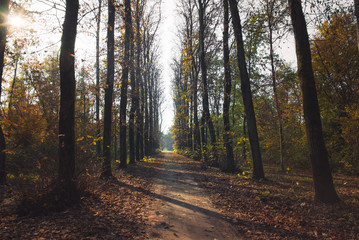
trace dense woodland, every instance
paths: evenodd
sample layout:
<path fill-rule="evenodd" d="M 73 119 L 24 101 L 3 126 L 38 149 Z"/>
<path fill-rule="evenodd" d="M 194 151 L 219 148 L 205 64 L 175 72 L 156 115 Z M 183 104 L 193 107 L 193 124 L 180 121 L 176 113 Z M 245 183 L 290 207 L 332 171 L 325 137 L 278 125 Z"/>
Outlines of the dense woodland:
<path fill-rule="evenodd" d="M 331 170 L 348 174 L 357 174 L 359 169 L 358 140 L 359 87 L 357 23 L 353 1 L 287 1 L 277 0 L 255 1 L 238 1 L 181 0 L 179 4 L 179 13 L 182 19 L 178 34 L 179 55 L 173 62 L 174 80 L 175 122 L 172 130 L 175 138 L 175 149 L 195 159 L 201 159 L 205 165 L 216 166 L 227 172 L 252 172 L 253 177 L 257 179 L 265 178 L 265 168 L 263 164 L 275 165 L 285 173 L 294 168 L 312 169 L 317 200 L 325 202 L 334 202 L 338 200 L 332 182 Z M 289 44 L 296 45 L 297 66 L 285 60 L 281 48 Z M 291 40 L 294 35 L 295 43 Z"/>
<path fill-rule="evenodd" d="M 162 216 L 177 212 L 179 221 L 188 225 L 181 208 L 210 217 L 215 217 L 215 226 L 222 220 L 237 232 L 233 236 L 252 239 L 358 239 L 359 120 L 359 1 L 324 0 L 176 0 L 176 22 L 172 29 L 176 34 L 176 46 L 170 63 L 174 112 L 174 122 L 169 132 L 161 132 L 166 95 L 160 43 L 164 9 L 162 0 L 93 0 L 89 1 L 69 0 L 2 0 L 0 6 L 0 239 L 159 239 L 152 234 L 154 229 L 166 231 L 173 237 L 180 238 L 181 231 L 175 232 Z M 161 208 L 169 203 L 178 207 L 162 215 Z M 296 48 L 291 61 L 287 48 Z M 194 204 L 200 194 L 202 207 Z M 155 192 L 168 188 L 170 192 Z M 204 229 L 204 236 L 212 232 Z"/>
<path fill-rule="evenodd" d="M 177 53 L 172 62 L 175 117 L 171 133 L 161 133 L 161 105 L 164 100 L 158 41 L 158 29 L 161 22 L 161 1 L 129 0 L 89 1 L 36 1 L 38 9 L 33 8 L 31 1 L 5 1 L 0 5 L 0 73 L 1 79 L 0 184 L 30 182 L 47 188 L 51 199 L 63 206 L 79 200 L 78 181 L 82 176 L 95 175 L 105 179 L 111 178 L 114 168 L 123 169 L 156 153 L 160 148 L 179 152 L 201 162 L 203 167 L 212 166 L 241 175 L 251 173 L 254 179 L 265 179 L 266 166 L 273 165 L 288 173 L 294 168 L 312 169 L 316 200 L 328 203 L 339 202 L 333 183 L 332 171 L 348 174 L 359 174 L 359 52 L 358 1 L 323 1 L 277 0 L 255 1 L 179 0 L 176 5 L 179 16 Z M 19 26 L 7 24 L 7 15 L 20 14 L 34 25 L 24 30 Z M 297 65 L 285 60 L 279 50 L 287 44 L 296 44 Z M 74 46 L 85 44 L 84 39 L 76 39 L 79 33 L 91 36 L 95 41 L 83 56 Z M 43 47 L 42 31 L 37 32 L 40 25 L 58 37 L 57 42 Z M 59 23 L 54 25 L 46 20 L 52 16 Z M 94 61 L 87 61 L 89 51 Z M 173 135 L 174 144 L 169 143 Z"/>
<path fill-rule="evenodd" d="M 126 168 L 127 164 L 132 164 L 154 153 L 160 147 L 160 107 L 163 96 L 161 84 L 161 69 L 158 63 L 159 53 L 156 40 L 157 30 L 160 23 L 160 3 L 143 1 L 103 1 L 99 0 L 87 3 L 76 1 L 37 1 L 33 3 L 21 1 L 1 1 L 1 60 L 2 80 L 0 145 L 1 149 L 1 185 L 10 180 L 29 181 L 45 185 L 55 181 L 55 195 L 64 200 L 74 201 L 77 178 L 85 173 L 90 174 L 99 172 L 103 178 L 112 177 L 112 168 Z M 48 31 L 59 38 L 57 42 L 61 41 L 61 46 L 59 50 L 52 45 L 44 45 L 40 30 L 41 24 Z M 94 39 L 95 48 L 89 50 L 94 61 L 89 61 L 75 49 L 75 45 L 90 45 L 87 39 Z M 16 25 L 6 24 L 8 13 L 25 19 L 34 26 L 24 28 Z M 94 36 L 90 38 L 76 42 L 76 33 Z M 58 26 L 45 20 L 60 17 L 64 19 Z"/>

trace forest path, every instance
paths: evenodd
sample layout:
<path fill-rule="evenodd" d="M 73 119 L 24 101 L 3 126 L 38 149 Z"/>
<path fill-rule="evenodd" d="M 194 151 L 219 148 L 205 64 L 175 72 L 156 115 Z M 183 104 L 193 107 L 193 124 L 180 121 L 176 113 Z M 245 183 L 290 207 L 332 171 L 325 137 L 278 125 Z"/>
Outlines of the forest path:
<path fill-rule="evenodd" d="M 154 179 L 152 196 L 156 199 L 150 207 L 148 214 L 149 224 L 151 227 L 150 239 L 167 239 L 165 240 L 177 239 L 204 240 L 209 239 L 213 240 L 230 239 L 230 240 L 241 239 L 233 227 L 220 212 L 218 209 L 214 208 L 208 196 L 205 192 L 194 179 L 194 174 L 198 174 L 199 167 L 188 170 L 187 164 L 197 165 L 197 163 L 177 154 L 170 152 L 163 152 L 149 162 L 157 164 L 157 174 Z"/>

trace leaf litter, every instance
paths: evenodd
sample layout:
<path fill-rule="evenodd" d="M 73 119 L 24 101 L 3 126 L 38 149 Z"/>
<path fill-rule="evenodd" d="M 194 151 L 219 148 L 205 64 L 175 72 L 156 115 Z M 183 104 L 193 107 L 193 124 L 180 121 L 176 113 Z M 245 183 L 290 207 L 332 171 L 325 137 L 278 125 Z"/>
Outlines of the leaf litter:
<path fill-rule="evenodd" d="M 200 163 L 183 157 L 187 173 L 192 174 L 194 178 L 207 192 L 216 208 L 229 219 L 244 239 L 359 239 L 359 178 L 355 176 L 334 175 L 335 185 L 343 203 L 332 205 L 324 205 L 313 201 L 313 190 L 310 172 L 302 171 L 293 171 L 289 173 L 283 173 L 271 166 L 265 166 L 267 180 L 261 181 L 252 180 L 246 176 L 223 173 L 215 168 L 202 169 Z M 150 239 L 149 230 L 152 226 L 147 222 L 151 221 L 147 211 L 151 205 L 153 200 L 151 196 L 152 181 L 159 167 L 156 162 L 147 161 L 130 166 L 127 170 L 115 171 L 115 179 L 109 180 L 103 180 L 96 177 L 89 177 L 87 189 L 79 205 L 62 212 L 52 212 L 37 216 L 20 216 L 15 212 L 20 193 L 10 185 L 0 188 L 0 239 Z"/>

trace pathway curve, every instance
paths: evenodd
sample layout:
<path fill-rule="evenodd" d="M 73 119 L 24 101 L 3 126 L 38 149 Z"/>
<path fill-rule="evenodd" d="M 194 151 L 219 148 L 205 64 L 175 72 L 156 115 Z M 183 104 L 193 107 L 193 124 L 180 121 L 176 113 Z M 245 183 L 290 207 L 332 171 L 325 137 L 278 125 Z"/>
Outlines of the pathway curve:
<path fill-rule="evenodd" d="M 164 239 L 169 240 L 174 239 L 207 240 L 205 239 L 218 240 L 227 239 L 231 240 L 240 239 L 234 228 L 219 211 L 219 210 L 213 207 L 208 196 L 202 188 L 197 183 L 194 179 L 195 171 L 188 171 L 185 167 L 189 160 L 179 155 L 169 152 L 164 152 L 152 161 L 159 162 L 158 173 L 154 180 L 154 191 L 152 195 L 156 200 L 150 208 L 149 215 L 149 223 L 151 226 L 151 239 Z"/>

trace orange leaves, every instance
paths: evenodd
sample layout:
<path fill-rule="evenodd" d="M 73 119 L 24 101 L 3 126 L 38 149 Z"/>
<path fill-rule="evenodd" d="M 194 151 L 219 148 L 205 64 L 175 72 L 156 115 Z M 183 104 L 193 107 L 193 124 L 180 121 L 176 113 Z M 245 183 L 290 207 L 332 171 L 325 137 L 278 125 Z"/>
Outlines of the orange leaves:
<path fill-rule="evenodd" d="M 13 141 L 15 145 L 31 145 L 37 142 L 40 142 L 42 138 L 41 137 L 43 133 L 46 129 L 46 122 L 43 118 L 39 108 L 37 106 L 25 103 L 24 105 L 21 105 L 17 108 L 12 110 L 13 112 L 4 120 L 5 126 L 4 131 L 7 136 Z"/>

